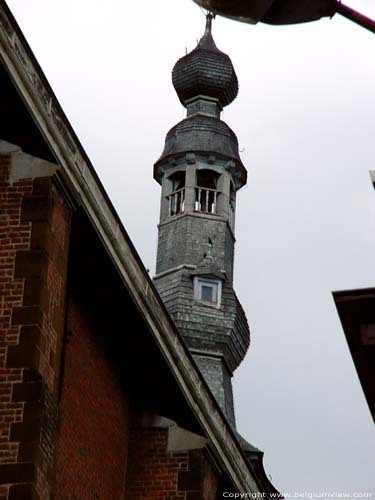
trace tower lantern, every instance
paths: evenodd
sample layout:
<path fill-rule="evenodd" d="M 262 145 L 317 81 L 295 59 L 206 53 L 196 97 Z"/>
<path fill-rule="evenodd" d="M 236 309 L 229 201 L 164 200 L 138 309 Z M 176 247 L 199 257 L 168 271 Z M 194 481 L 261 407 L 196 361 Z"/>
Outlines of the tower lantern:
<path fill-rule="evenodd" d="M 207 16 L 205 32 L 195 49 L 177 61 L 172 71 L 172 82 L 179 98 L 187 111 L 187 116 L 167 133 L 163 153 L 154 166 L 154 177 L 162 186 L 155 283 L 164 302 L 186 342 L 210 388 L 231 424 L 235 427 L 235 422 L 231 378 L 234 371 L 244 357 L 250 343 L 250 335 L 246 317 L 233 289 L 233 270 L 235 231 L 236 193 L 246 182 L 247 172 L 240 158 L 236 135 L 220 117 L 222 109 L 234 100 L 238 92 L 238 81 L 230 58 L 216 47 L 211 30 L 212 16 L 209 12 Z"/>

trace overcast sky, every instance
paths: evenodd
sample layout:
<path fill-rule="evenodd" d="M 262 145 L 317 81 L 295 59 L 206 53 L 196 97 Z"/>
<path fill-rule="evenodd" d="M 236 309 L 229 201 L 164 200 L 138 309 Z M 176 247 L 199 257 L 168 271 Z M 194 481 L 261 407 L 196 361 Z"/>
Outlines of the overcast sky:
<path fill-rule="evenodd" d="M 234 377 L 235 400 L 238 428 L 245 438 L 265 452 L 265 467 L 276 487 L 285 492 L 375 492 L 375 442 L 372 419 L 363 395 L 331 294 L 335 290 L 374 286 L 375 224 L 375 196 L 368 171 L 375 168 L 375 102 L 374 35 L 339 16 L 306 25 L 279 27 L 263 25 L 251 26 L 220 18 L 214 21 L 213 32 L 217 46 L 231 57 L 239 79 L 240 94 L 221 116 L 238 135 L 243 161 L 249 172 L 248 186 L 238 193 L 236 235 L 235 288 L 248 316 L 252 337 L 250 351 Z M 171 83 L 171 69 L 178 58 L 194 48 L 203 32 L 205 21 L 201 10 L 190 0 L 103 1 L 95 0 L 9 0 L 9 4 L 66 113 L 96 169 L 147 268 L 154 273 L 160 189 L 152 177 L 152 166 L 162 152 L 166 132 L 185 116 Z M 375 1 L 346 1 L 375 18 Z"/>

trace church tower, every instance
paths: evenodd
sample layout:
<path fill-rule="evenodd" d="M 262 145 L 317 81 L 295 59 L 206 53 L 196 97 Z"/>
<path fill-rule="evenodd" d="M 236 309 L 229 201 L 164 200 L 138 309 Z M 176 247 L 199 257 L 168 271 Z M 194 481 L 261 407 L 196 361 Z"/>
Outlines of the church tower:
<path fill-rule="evenodd" d="M 230 58 L 216 47 L 211 31 L 212 15 L 207 14 L 205 33 L 194 50 L 177 61 L 172 72 L 173 85 L 181 102 L 187 111 L 186 117 L 167 133 L 164 150 L 154 167 L 154 177 L 161 185 L 161 200 L 156 273 L 154 280 L 162 299 L 180 331 L 205 379 L 230 423 L 235 427 L 235 422 L 231 376 L 244 357 L 250 343 L 250 334 L 246 317 L 233 288 L 233 265 L 234 257 L 236 200 L 237 191 L 246 184 L 247 172 L 240 158 L 236 135 L 220 117 L 222 109 L 234 100 L 238 92 L 238 81 Z"/>

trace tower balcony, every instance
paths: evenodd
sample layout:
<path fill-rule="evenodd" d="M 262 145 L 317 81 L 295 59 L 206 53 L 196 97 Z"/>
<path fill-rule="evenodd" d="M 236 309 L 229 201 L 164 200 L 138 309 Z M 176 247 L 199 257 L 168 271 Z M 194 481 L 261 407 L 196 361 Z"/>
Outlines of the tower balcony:
<path fill-rule="evenodd" d="M 185 208 L 185 189 L 184 187 L 174 191 L 168 195 L 167 194 L 168 208 L 168 216 L 174 216 L 184 212 Z"/>
<path fill-rule="evenodd" d="M 167 195 L 166 198 L 168 205 L 168 217 L 172 217 L 183 213 L 191 211 L 214 215 L 218 215 L 218 199 L 220 192 L 215 189 L 205 187 L 195 186 L 193 187 L 194 195 L 194 200 L 193 205 L 189 210 L 187 206 L 185 206 L 186 197 L 186 193 L 190 189 L 184 187 L 176 190 Z"/>
<path fill-rule="evenodd" d="M 210 215 L 217 215 L 226 216 L 228 223 L 232 230 L 234 229 L 235 207 L 234 202 L 231 198 L 224 203 L 223 193 L 216 189 L 196 185 L 191 187 L 183 187 L 175 190 L 165 196 L 166 204 L 166 214 L 168 218 L 187 213 L 200 213 Z"/>
<path fill-rule="evenodd" d="M 195 200 L 194 211 L 196 211 L 211 214 L 217 214 L 217 205 L 218 191 L 214 189 L 208 188 L 204 188 L 197 186 L 195 188 Z"/>

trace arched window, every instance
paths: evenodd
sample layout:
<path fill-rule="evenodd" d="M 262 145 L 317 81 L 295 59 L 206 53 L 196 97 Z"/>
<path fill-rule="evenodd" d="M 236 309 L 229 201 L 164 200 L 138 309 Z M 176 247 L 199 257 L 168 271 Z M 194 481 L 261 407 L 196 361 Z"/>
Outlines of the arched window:
<path fill-rule="evenodd" d="M 173 192 L 185 187 L 185 171 L 178 171 L 171 175 L 169 178 L 172 183 L 172 192 Z"/>
<path fill-rule="evenodd" d="M 219 175 L 218 173 L 212 170 L 204 169 L 200 170 L 197 170 L 196 176 L 197 182 L 196 181 L 197 186 L 205 188 L 213 189 L 217 189 L 217 183 Z"/>
<path fill-rule="evenodd" d="M 197 170 L 196 179 L 195 210 L 201 212 L 213 214 L 217 214 L 217 196 L 218 194 L 217 189 L 219 174 L 212 170 L 204 169 L 200 170 Z"/>
<path fill-rule="evenodd" d="M 167 195 L 168 205 L 168 215 L 171 216 L 184 212 L 185 196 L 185 171 L 178 171 L 171 175 L 169 178 L 171 188 L 171 192 Z"/>

